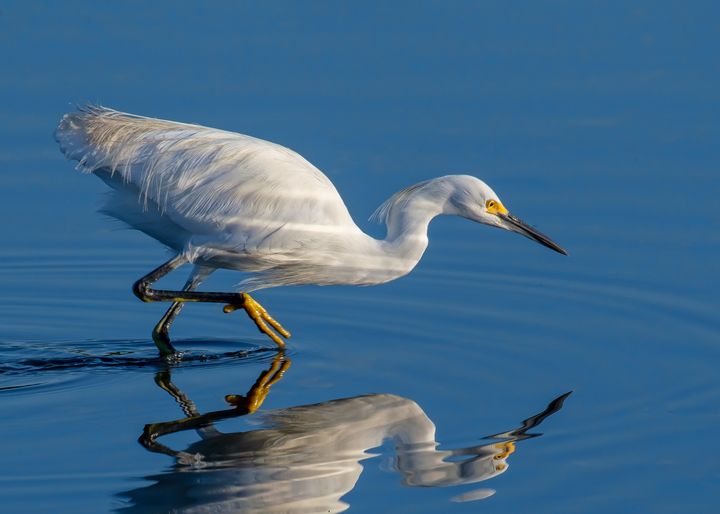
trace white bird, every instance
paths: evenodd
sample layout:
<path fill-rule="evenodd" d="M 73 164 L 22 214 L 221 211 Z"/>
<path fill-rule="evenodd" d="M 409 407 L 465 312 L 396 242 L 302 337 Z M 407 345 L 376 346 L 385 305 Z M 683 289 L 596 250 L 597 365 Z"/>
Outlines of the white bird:
<path fill-rule="evenodd" d="M 132 290 L 142 301 L 169 301 L 173 303 L 153 330 L 153 339 L 163 355 L 174 354 L 167 330 L 185 302 L 225 302 L 225 312 L 243 308 L 260 329 L 281 347 L 290 334 L 247 293 L 269 287 L 305 284 L 327 285 L 336 284 L 371 285 L 390 281 L 409 273 L 418 263 L 428 244 L 427 230 L 430 220 L 441 214 L 457 215 L 481 223 L 519 233 L 563 254 L 567 252 L 544 235 L 510 214 L 493 190 L 478 178 L 466 175 L 449 175 L 421 182 L 398 192 L 378 208 L 373 217 L 387 224 L 387 235 L 382 241 L 369 236 L 356 225 L 331 180 L 296 152 L 282 146 L 241 134 L 195 125 L 143 117 L 91 105 L 63 117 L 54 135 L 67 159 L 78 161 L 78 169 L 98 176 L 112 188 L 103 212 L 156 239 L 177 255 L 136 282 Z M 240 284 L 241 293 L 195 292 L 195 288 L 218 267 L 246 272 L 250 276 Z M 195 264 L 183 291 L 154 290 L 149 285 L 185 263 Z"/>

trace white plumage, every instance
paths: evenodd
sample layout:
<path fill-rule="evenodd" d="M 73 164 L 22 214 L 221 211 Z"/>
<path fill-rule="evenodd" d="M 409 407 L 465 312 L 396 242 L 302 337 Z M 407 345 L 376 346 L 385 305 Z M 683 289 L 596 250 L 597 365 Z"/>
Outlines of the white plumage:
<path fill-rule="evenodd" d="M 239 286 L 245 291 L 291 284 L 346 284 L 365 285 L 383 283 L 406 274 L 416 265 L 428 245 L 427 228 L 431 219 L 440 214 L 457 215 L 489 225 L 521 233 L 561 253 L 565 253 L 557 244 L 509 214 L 492 190 L 482 180 L 466 175 L 448 175 L 413 185 L 394 195 L 377 210 L 374 217 L 387 223 L 387 238 L 378 241 L 362 232 L 354 222 L 335 187 L 323 173 L 297 153 L 279 145 L 240 134 L 194 125 L 141 117 L 100 107 L 88 107 L 62 117 L 55 136 L 67 158 L 78 161 L 78 169 L 98 176 L 113 189 L 103 211 L 162 242 L 178 254 L 178 259 L 153 277 L 161 276 L 186 260 L 197 265 L 187 287 L 192 290 L 212 269 L 227 268 L 251 273 Z M 146 301 L 168 300 L 172 296 L 150 297 L 139 289 L 135 292 Z M 187 294 L 180 301 L 211 301 Z"/>
<path fill-rule="evenodd" d="M 252 272 L 278 270 L 272 277 L 277 284 L 256 280 L 255 287 L 302 282 L 301 274 L 282 272 L 283 267 L 295 264 L 329 265 L 326 260 L 312 262 L 307 259 L 308 251 L 322 252 L 324 248 L 338 247 L 347 236 L 366 237 L 354 223 L 336 189 L 324 174 L 298 154 L 284 147 L 248 136 L 199 126 L 135 116 L 99 107 L 91 107 L 65 116 L 57 129 L 56 137 L 64 154 L 70 159 L 77 160 L 79 169 L 96 174 L 114 189 L 103 211 L 178 251 L 187 253 L 192 260 Z"/>

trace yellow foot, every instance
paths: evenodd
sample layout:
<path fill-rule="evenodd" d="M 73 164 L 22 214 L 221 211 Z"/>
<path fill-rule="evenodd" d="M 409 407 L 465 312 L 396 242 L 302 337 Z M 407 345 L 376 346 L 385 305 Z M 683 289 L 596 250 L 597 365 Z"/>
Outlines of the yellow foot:
<path fill-rule="evenodd" d="M 247 410 L 248 413 L 253 414 L 260 407 L 266 398 L 272 385 L 279 381 L 290 366 L 291 361 L 284 358 L 281 354 L 276 356 L 270 368 L 262 373 L 246 395 L 226 395 L 225 399 L 227 403 L 239 409 Z"/>
<path fill-rule="evenodd" d="M 248 294 L 243 292 L 243 303 L 240 305 L 231 304 L 226 306 L 222 309 L 226 313 L 230 313 L 236 310 L 241 309 L 245 310 L 248 315 L 254 322 L 260 331 L 267 335 L 281 348 L 285 348 L 285 342 L 277 335 L 276 331 L 287 340 L 291 335 L 282 325 L 270 316 L 267 311 Z M 274 332 L 268 325 L 268 324 L 276 330 Z"/>

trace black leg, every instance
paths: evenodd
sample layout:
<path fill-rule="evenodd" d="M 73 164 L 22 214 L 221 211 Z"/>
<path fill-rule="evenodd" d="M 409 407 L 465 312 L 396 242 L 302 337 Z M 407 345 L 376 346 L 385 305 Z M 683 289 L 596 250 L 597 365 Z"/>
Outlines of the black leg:
<path fill-rule="evenodd" d="M 147 302 L 169 301 L 174 302 L 200 302 L 223 303 L 242 308 L 245 301 L 246 293 L 205 292 L 185 291 L 152 289 L 150 285 L 177 268 L 188 262 L 184 256 L 180 255 L 175 257 L 149 273 L 133 284 L 133 293 L 141 300 Z"/>
<path fill-rule="evenodd" d="M 133 292 L 140 299 L 146 302 L 169 301 L 173 304 L 153 332 L 153 338 L 162 356 L 176 353 L 167 336 L 167 328 L 179 311 L 175 304 L 187 302 L 199 302 L 222 303 L 226 304 L 223 310 L 227 313 L 240 309 L 245 310 L 248 315 L 255 323 L 259 330 L 269 336 L 281 349 L 285 344 L 279 336 L 269 328 L 268 324 L 285 338 L 290 338 L 290 333 L 268 314 L 266 310 L 261 306 L 247 293 L 206 292 L 196 292 L 187 287 L 183 291 L 154 289 L 149 286 L 175 269 L 188 262 L 186 257 L 178 255 L 138 280 L 133 286 Z M 163 328 L 165 333 L 163 338 Z"/>
<path fill-rule="evenodd" d="M 182 309 L 183 303 L 174 302 L 155 326 L 152 332 L 152 338 L 162 356 L 171 356 L 178 353 L 172 344 L 170 340 L 168 331 L 174 319 Z"/>
<path fill-rule="evenodd" d="M 156 325 L 153 330 L 152 335 L 153 340 L 163 356 L 177 353 L 171 343 L 169 336 L 169 330 L 172 324 L 184 306 L 184 302 L 173 302 L 170 307 Z M 193 271 L 183 287 L 183 291 L 193 291 L 215 270 L 211 268 L 196 267 Z"/>

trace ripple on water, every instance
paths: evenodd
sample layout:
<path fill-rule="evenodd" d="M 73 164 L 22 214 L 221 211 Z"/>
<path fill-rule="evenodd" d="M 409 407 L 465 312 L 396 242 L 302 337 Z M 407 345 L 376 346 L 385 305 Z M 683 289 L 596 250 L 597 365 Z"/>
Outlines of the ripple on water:
<path fill-rule="evenodd" d="M 481 319 L 501 320 L 508 325 L 522 322 L 552 328 L 551 323 L 561 323 L 564 330 L 575 331 L 582 337 L 587 326 L 569 322 L 562 316 L 547 316 L 548 309 L 575 309 L 583 314 L 592 313 L 593 320 L 622 321 L 622 326 L 641 328 L 645 336 L 662 338 L 667 335 L 663 323 L 672 325 L 672 329 L 692 338 L 692 344 L 699 346 L 714 345 L 717 330 L 716 315 L 709 306 L 680 293 L 664 290 L 656 285 L 629 281 L 608 276 L 544 276 L 532 274 L 467 271 L 436 271 L 423 278 L 423 287 L 428 290 L 483 291 L 484 297 L 497 298 L 497 302 L 479 302 L 475 299 L 433 305 L 433 309 L 444 314 L 456 313 Z M 408 305 L 421 310 L 426 300 L 408 299 Z M 468 327 L 467 332 L 471 333 L 475 327 Z"/>
<path fill-rule="evenodd" d="M 512 347 L 519 349 L 527 339 L 521 331 L 523 326 L 531 334 L 533 349 L 545 345 L 550 348 L 560 343 L 559 338 L 571 345 L 578 340 L 588 341 L 588 334 L 601 332 L 611 337 L 632 331 L 644 340 L 665 340 L 670 332 L 677 332 L 690 339 L 687 344 L 701 348 L 715 345 L 717 326 L 715 314 L 709 306 L 679 292 L 664 290 L 656 285 L 603 276 L 579 275 L 545 276 L 528 273 L 507 274 L 498 272 L 434 270 L 413 279 L 413 285 L 397 291 L 401 294 L 388 295 L 380 292 L 369 299 L 367 293 L 346 289 L 337 289 L 326 295 L 337 304 L 355 305 L 365 300 L 371 300 L 363 316 L 335 316 L 330 320 L 315 312 L 308 312 L 304 319 L 311 324 L 330 323 L 341 329 L 382 331 L 386 336 L 411 338 L 416 348 L 426 340 L 434 346 L 441 341 L 445 348 L 480 339 L 512 342 Z M 603 326 L 592 327 L 597 322 Z"/>
<path fill-rule="evenodd" d="M 40 388 L 67 388 L 88 373 L 102 373 L 150 368 L 212 366 L 270 361 L 278 352 L 255 344 L 221 340 L 185 340 L 177 342 L 185 349 L 179 356 L 169 359 L 160 357 L 152 344 L 145 340 L 88 340 L 84 341 L 58 341 L 54 342 L 22 341 L 0 341 L 0 394 L 34 391 Z"/>

